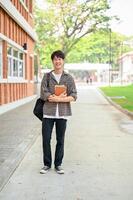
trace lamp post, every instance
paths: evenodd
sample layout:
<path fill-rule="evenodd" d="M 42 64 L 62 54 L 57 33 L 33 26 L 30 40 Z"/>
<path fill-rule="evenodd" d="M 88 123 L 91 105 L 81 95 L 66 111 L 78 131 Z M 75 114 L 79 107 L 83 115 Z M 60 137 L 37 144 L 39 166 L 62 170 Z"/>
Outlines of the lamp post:
<path fill-rule="evenodd" d="M 121 80 L 121 85 L 123 85 L 123 60 L 122 56 L 123 52 L 123 41 L 121 44 L 121 52 L 120 65 L 120 70 L 121 74 L 120 72 Z"/>
<path fill-rule="evenodd" d="M 111 45 L 112 41 L 111 32 L 111 28 L 108 28 L 109 34 L 109 87 L 111 83 L 111 71 L 112 65 L 111 67 L 112 61 L 112 46 Z"/>

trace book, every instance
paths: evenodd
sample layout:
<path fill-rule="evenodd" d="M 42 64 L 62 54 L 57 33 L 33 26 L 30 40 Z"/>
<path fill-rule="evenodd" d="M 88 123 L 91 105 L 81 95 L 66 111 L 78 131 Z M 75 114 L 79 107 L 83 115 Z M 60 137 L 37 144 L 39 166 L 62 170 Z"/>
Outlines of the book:
<path fill-rule="evenodd" d="M 65 85 L 55 85 L 55 95 L 58 96 L 63 93 L 66 92 L 66 88 L 67 89 Z"/>

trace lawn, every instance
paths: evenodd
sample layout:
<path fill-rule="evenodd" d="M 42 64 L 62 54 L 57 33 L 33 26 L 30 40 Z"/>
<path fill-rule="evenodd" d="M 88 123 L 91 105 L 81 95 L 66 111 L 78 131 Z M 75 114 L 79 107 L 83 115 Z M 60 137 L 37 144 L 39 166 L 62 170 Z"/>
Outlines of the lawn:
<path fill-rule="evenodd" d="M 121 86 L 105 87 L 100 87 L 100 88 L 104 93 L 107 96 L 111 97 L 111 98 L 114 102 L 118 104 L 125 109 L 126 109 L 133 112 L 133 85 L 129 85 L 127 86 Z"/>

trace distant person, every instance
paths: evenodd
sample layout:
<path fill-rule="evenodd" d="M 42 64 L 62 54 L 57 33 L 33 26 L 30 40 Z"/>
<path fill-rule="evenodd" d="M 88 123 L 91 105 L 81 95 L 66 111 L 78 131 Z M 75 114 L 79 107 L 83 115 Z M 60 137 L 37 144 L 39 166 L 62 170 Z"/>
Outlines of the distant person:
<path fill-rule="evenodd" d="M 90 80 L 90 76 L 89 74 L 86 78 L 86 83 L 89 84 Z"/>
<path fill-rule="evenodd" d="M 92 85 L 92 77 L 89 75 L 86 79 L 86 83 Z"/>
<path fill-rule="evenodd" d="M 91 76 L 89 80 L 90 84 L 91 86 L 92 84 L 92 78 Z"/>
<path fill-rule="evenodd" d="M 87 76 L 86 81 L 87 85 L 88 84 L 89 80 Z"/>
<path fill-rule="evenodd" d="M 64 171 L 61 165 L 62 163 L 63 158 L 64 154 L 64 144 L 65 134 L 67 122 L 68 117 L 72 115 L 70 102 L 76 100 L 77 98 L 77 93 L 75 84 L 74 80 L 71 75 L 65 72 L 64 69 L 64 62 L 65 56 L 63 52 L 59 50 L 57 51 L 56 51 L 51 54 L 51 58 L 53 66 L 53 70 L 49 73 L 44 75 L 43 79 L 41 83 L 41 98 L 45 101 L 43 109 L 42 133 L 43 147 L 43 159 L 44 165 L 42 169 L 40 171 L 41 174 L 46 174 L 51 167 L 52 165 L 51 144 L 50 146 L 52 131 L 55 123 L 56 133 L 56 140 L 57 140 L 55 153 L 54 164 L 55 169 L 57 173 L 62 174 L 64 174 Z M 59 95 L 60 96 L 55 95 L 55 86 L 60 86 L 63 85 L 66 87 L 66 91 L 65 91 Z M 46 83 L 49 82 L 48 84 Z"/>

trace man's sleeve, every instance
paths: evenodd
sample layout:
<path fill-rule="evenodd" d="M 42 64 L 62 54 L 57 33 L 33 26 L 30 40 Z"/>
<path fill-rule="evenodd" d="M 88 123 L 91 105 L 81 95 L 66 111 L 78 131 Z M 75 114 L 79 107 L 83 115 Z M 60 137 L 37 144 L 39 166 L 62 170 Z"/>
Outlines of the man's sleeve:
<path fill-rule="evenodd" d="M 47 81 L 48 83 L 47 76 L 49 75 L 45 74 L 44 74 L 41 84 L 40 94 L 40 98 L 45 101 L 47 101 L 48 98 L 51 94 L 48 89 L 47 84 L 48 84 Z"/>
<path fill-rule="evenodd" d="M 69 81 L 68 95 L 68 96 L 72 96 L 75 100 L 76 102 L 77 96 L 77 91 L 76 86 L 74 80 L 72 76 L 70 76 Z"/>

